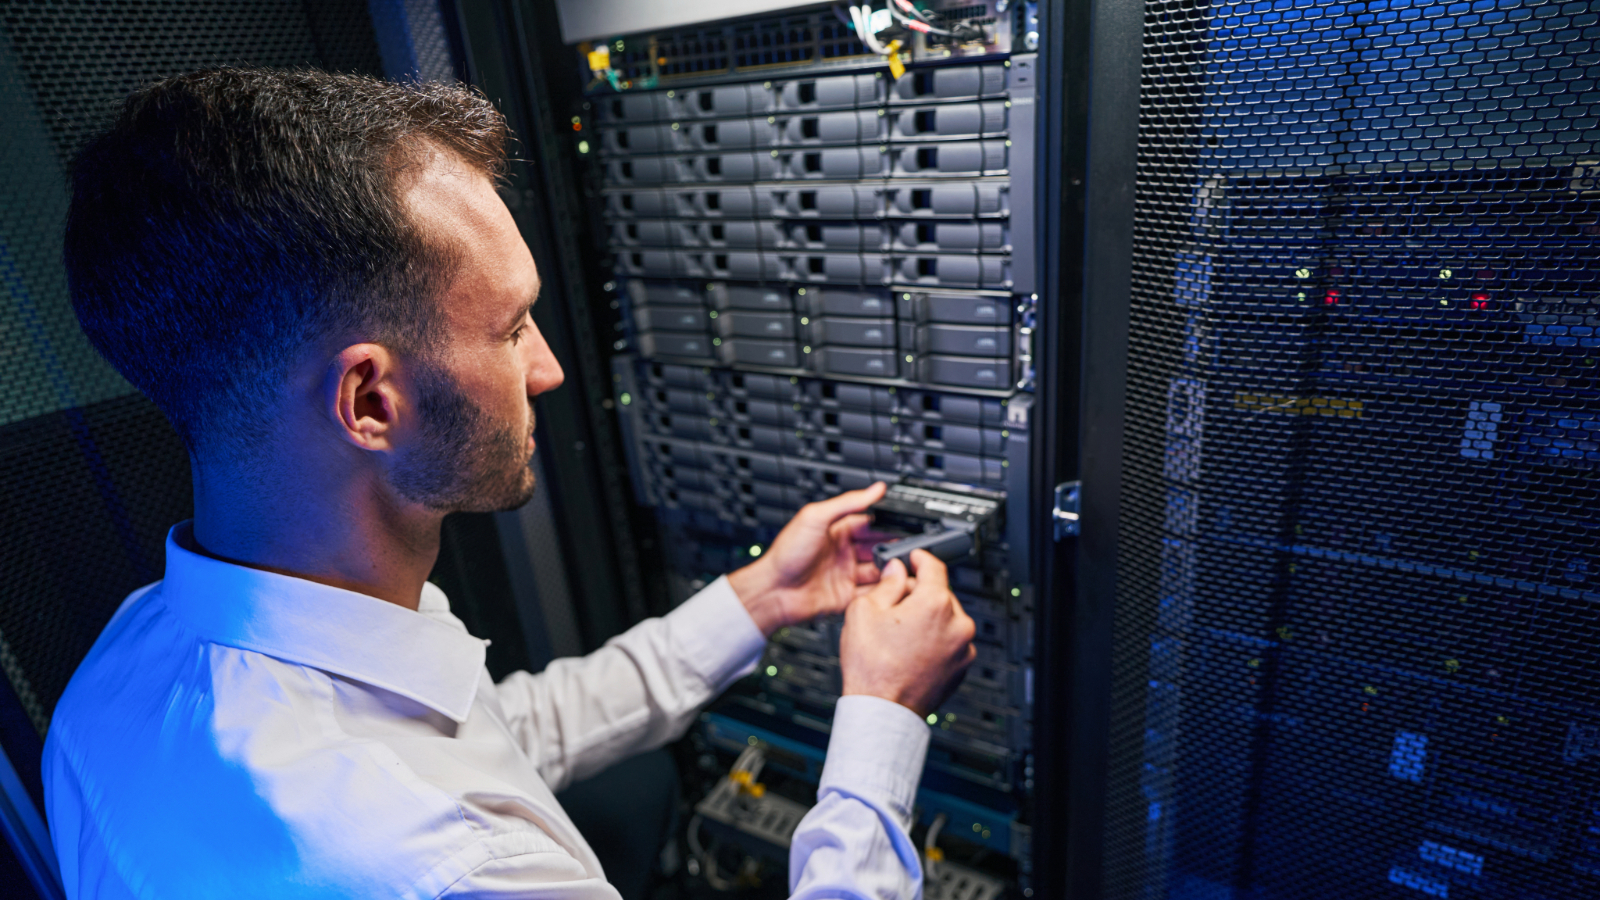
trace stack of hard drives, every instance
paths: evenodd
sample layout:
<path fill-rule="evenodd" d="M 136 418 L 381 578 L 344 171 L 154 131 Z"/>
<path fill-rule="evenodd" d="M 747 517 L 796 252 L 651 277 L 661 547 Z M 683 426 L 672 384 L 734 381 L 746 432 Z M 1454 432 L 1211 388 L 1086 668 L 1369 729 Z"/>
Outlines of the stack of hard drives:
<path fill-rule="evenodd" d="M 694 359 L 846 377 L 884 378 L 1008 392 L 1018 379 L 1016 296 L 1033 290 L 1032 255 L 1025 240 L 1013 246 L 1013 228 L 1031 228 L 1030 204 L 1013 196 L 1009 172 L 1030 159 L 1031 129 L 1031 102 L 1014 108 L 1011 61 L 936 69 L 894 81 L 882 72 L 814 77 L 616 96 L 597 101 L 607 227 L 634 345 L 647 357 Z"/>
<path fill-rule="evenodd" d="M 1026 885 L 1031 772 L 1032 616 L 1027 521 L 1029 493 L 1030 335 L 1035 275 L 1031 186 L 1014 190 L 1013 176 L 1033 168 L 1033 56 L 989 57 L 893 74 L 877 56 L 851 63 L 683 80 L 677 86 L 594 95 L 590 103 L 622 334 L 612 371 L 636 498 L 656 510 L 673 601 L 756 557 L 803 504 L 882 480 L 896 487 L 882 514 L 885 537 L 918 537 L 950 549 L 952 587 L 978 625 L 978 656 L 959 692 L 929 718 L 932 744 L 918 799 L 918 835 L 928 825 L 957 858 L 1019 889 Z M 703 717 L 697 740 L 724 765 L 754 746 L 767 772 L 795 778 L 791 801 L 811 803 L 839 687 L 838 620 L 826 619 L 779 631 L 757 670 Z M 733 813 L 701 812 L 738 832 Z M 951 526 L 961 531 L 945 543 L 933 533 Z M 741 794 L 752 816 L 759 798 Z M 981 510 L 957 522 L 954 509 Z"/>

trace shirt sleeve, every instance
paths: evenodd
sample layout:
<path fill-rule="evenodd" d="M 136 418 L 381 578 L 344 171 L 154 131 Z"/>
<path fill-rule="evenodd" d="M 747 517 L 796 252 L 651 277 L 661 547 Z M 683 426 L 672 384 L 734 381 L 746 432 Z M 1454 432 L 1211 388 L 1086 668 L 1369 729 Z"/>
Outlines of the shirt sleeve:
<path fill-rule="evenodd" d="M 755 668 L 766 640 L 725 578 L 719 578 L 666 616 L 643 621 L 587 656 L 554 660 L 542 673 L 515 672 L 497 685 L 497 695 L 510 730 L 553 791 L 602 770 L 620 759 L 664 744 L 682 735 L 700 707 Z"/>
<path fill-rule="evenodd" d="M 919 857 L 909 835 L 912 811 L 929 740 L 927 724 L 909 708 L 875 696 L 843 696 L 837 704 L 827 755 L 818 790 L 818 803 L 805 815 L 791 838 L 790 885 L 793 900 L 907 900 L 921 896 L 922 872 Z"/>

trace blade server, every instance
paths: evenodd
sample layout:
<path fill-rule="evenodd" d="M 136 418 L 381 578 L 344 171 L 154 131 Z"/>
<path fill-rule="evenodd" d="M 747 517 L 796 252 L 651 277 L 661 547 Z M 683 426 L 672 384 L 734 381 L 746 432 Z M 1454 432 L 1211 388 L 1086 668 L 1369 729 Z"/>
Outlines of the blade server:
<path fill-rule="evenodd" d="M 919 833 L 930 858 L 928 896 L 989 897 L 1008 889 L 1028 893 L 1031 788 L 1031 604 L 1024 504 L 1000 505 L 1029 491 L 1029 447 L 1034 383 L 1031 339 L 1037 280 L 1033 235 L 1035 53 L 1021 53 L 1026 4 L 922 3 L 960 26 L 961 40 L 913 31 L 889 58 L 875 51 L 830 6 L 580 45 L 579 62 L 588 77 L 589 151 L 603 187 L 604 223 L 624 335 L 611 368 L 636 496 L 655 508 L 668 549 L 674 598 L 751 559 L 802 504 L 882 479 L 978 492 L 1004 511 L 976 557 L 952 569 L 952 584 L 979 626 L 979 656 L 958 693 L 928 720 L 934 741 L 919 797 Z M 779 773 L 793 783 L 787 801 L 760 804 L 763 825 L 737 810 L 738 792 L 724 779 L 701 804 L 692 829 L 777 860 L 820 772 L 831 705 L 838 697 L 837 622 L 822 621 L 775 634 L 759 670 L 704 716 L 698 734 L 708 768 L 750 780 L 755 772 Z"/>

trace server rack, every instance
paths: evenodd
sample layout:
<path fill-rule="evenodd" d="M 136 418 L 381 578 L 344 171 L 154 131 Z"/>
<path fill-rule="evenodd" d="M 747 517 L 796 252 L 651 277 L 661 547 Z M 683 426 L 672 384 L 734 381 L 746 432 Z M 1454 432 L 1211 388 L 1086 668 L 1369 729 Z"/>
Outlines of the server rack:
<path fill-rule="evenodd" d="M 1103 895 L 1121 897 L 1572 897 L 1600 895 L 1595 859 L 1594 683 L 1579 646 L 1593 643 L 1595 586 L 1595 256 L 1593 7 L 1526 3 L 1315 6 L 1149 3 L 1144 25 L 1128 385 L 1112 697 Z"/>
<path fill-rule="evenodd" d="M 991 2 L 921 4 L 946 23 L 971 27 L 960 41 L 908 33 L 898 60 L 875 53 L 829 5 L 609 39 L 566 50 L 583 83 L 568 137 L 594 190 L 595 242 L 607 255 L 602 288 L 617 318 L 610 408 L 617 413 L 636 499 L 654 510 L 671 604 L 756 556 L 801 504 L 878 480 L 929 486 L 999 500 L 1004 510 L 982 555 L 952 568 L 952 584 L 979 626 L 979 658 L 958 694 L 929 719 L 933 744 L 918 801 L 916 837 L 932 849 L 927 896 L 1032 896 L 1034 626 L 1037 495 L 1050 493 L 1036 472 L 1034 411 L 1040 406 L 1033 339 L 1040 315 L 1038 64 L 1035 5 Z M 756 672 L 705 713 L 691 738 L 699 751 L 692 839 L 715 880 L 713 844 L 768 861 L 781 889 L 788 834 L 813 797 L 838 684 L 837 620 L 780 631 Z M 722 776 L 758 749 L 771 790 L 760 800 Z"/>

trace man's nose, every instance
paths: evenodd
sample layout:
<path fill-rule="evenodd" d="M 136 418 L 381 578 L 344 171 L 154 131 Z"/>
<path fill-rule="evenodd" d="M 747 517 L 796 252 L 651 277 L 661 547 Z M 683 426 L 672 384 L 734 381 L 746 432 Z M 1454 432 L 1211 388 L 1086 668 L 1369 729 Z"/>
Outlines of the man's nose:
<path fill-rule="evenodd" d="M 534 344 L 531 364 L 527 372 L 526 385 L 528 396 L 533 397 L 559 387 L 564 381 L 564 371 L 535 325 L 533 338 Z"/>

